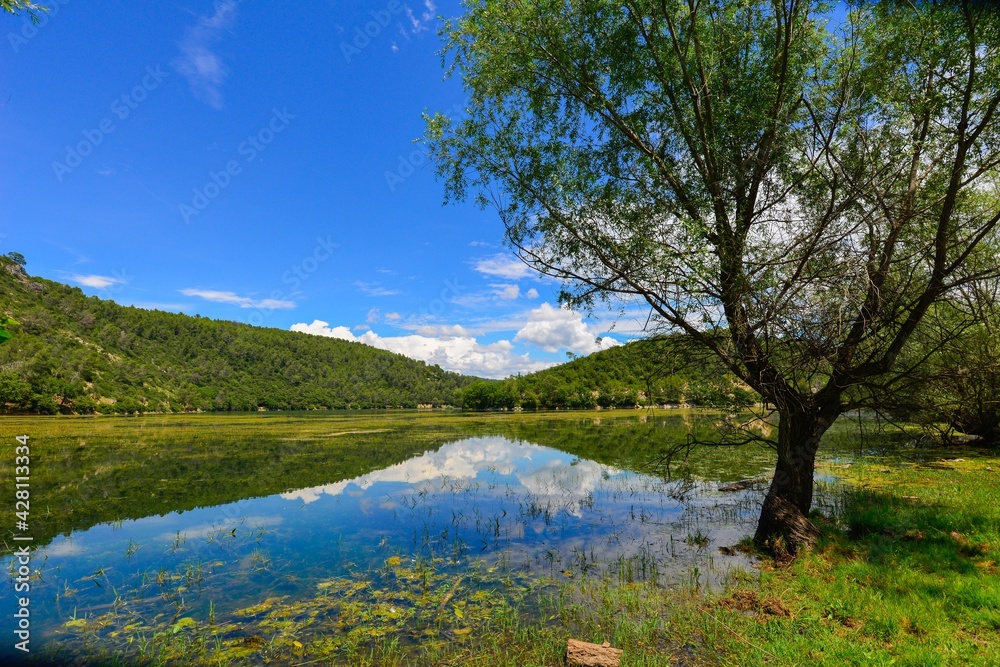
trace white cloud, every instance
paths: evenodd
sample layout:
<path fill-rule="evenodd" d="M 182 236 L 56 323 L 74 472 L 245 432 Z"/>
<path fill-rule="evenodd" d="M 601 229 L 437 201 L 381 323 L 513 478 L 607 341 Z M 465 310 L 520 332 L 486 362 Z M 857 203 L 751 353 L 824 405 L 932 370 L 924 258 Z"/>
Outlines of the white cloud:
<path fill-rule="evenodd" d="M 221 31 L 231 27 L 238 4 L 237 0 L 229 0 L 216 4 L 216 10 L 213 15 L 200 17 L 195 25 L 188 27 L 179 45 L 180 53 L 172 62 L 174 69 L 188 80 L 190 87 L 197 98 L 216 109 L 223 108 L 223 97 L 221 88 L 229 72 L 219 55 L 210 48 L 210 44 L 220 36 Z"/>
<path fill-rule="evenodd" d="M 583 320 L 582 316 L 565 307 L 557 308 L 544 302 L 540 307 L 530 311 L 527 323 L 517 333 L 514 340 L 527 342 L 535 345 L 548 352 L 554 353 L 564 348 L 579 354 L 589 354 L 603 348 L 611 347 L 620 344 L 613 339 L 605 338 L 599 343 L 595 334 Z"/>
<path fill-rule="evenodd" d="M 402 316 L 396 312 L 390 312 L 385 315 L 386 321 L 390 322 L 394 322 L 400 320 Z"/>
<path fill-rule="evenodd" d="M 515 332 L 524 326 L 529 312 L 525 311 L 500 318 L 469 318 L 463 324 L 453 323 L 443 323 L 426 316 L 422 316 L 401 320 L 393 325 L 397 328 L 428 336 L 478 336 L 501 332 Z"/>
<path fill-rule="evenodd" d="M 514 284 L 503 284 L 499 285 L 490 285 L 495 289 L 495 293 L 497 297 L 503 300 L 510 300 L 517 299 L 520 294 L 520 289 L 518 285 Z"/>
<path fill-rule="evenodd" d="M 493 310 L 500 304 L 518 299 L 523 294 L 518 284 L 500 283 L 502 284 L 490 284 L 488 290 L 465 293 L 448 300 L 450 304 L 469 309 L 478 309 L 489 308 Z M 533 289 L 529 291 L 534 293 L 537 298 L 538 292 Z"/>
<path fill-rule="evenodd" d="M 540 296 L 539 295 L 538 291 L 534 288 L 530 288 L 526 294 L 526 297 L 530 299 L 536 299 Z"/>
<path fill-rule="evenodd" d="M 43 547 L 45 557 L 58 557 L 77 556 L 85 553 L 85 548 L 70 537 L 60 539 L 58 538 L 47 546 Z"/>
<path fill-rule="evenodd" d="M 417 325 L 409 325 L 399 328 L 409 329 L 420 335 L 425 336 L 438 338 L 443 337 L 465 337 L 473 335 L 473 332 L 461 325 L 433 324 L 419 324 Z"/>
<path fill-rule="evenodd" d="M 369 296 L 375 296 L 379 297 L 384 296 L 392 296 L 402 294 L 399 290 L 388 289 L 380 286 L 376 283 L 369 283 L 358 281 L 353 284 Z"/>
<path fill-rule="evenodd" d="M 351 479 L 320 486 L 294 490 L 280 494 L 283 499 L 300 501 L 306 504 L 314 502 L 324 495 L 339 496 L 351 487 L 367 491 L 381 484 L 409 484 L 411 491 L 431 494 L 452 493 L 458 480 L 472 481 L 485 471 L 516 477 L 518 490 L 529 493 L 532 500 L 555 514 L 561 511 L 580 518 L 594 506 L 585 501 L 598 490 L 616 487 L 616 477 L 622 475 L 622 470 L 584 459 L 570 462 L 569 457 L 560 453 L 554 458 L 551 450 L 537 445 L 511 441 L 500 437 L 471 438 L 446 445 L 386 468 Z M 510 484 L 477 488 L 476 493 L 501 496 L 510 492 Z"/>
<path fill-rule="evenodd" d="M 301 323 L 293 324 L 290 328 L 292 331 L 352 341 L 356 342 L 359 339 L 353 334 L 349 328 L 345 326 L 329 327 L 329 323 L 319 320 L 315 320 L 310 324 Z"/>
<path fill-rule="evenodd" d="M 474 269 L 482 274 L 496 276 L 511 280 L 517 280 L 528 276 L 530 272 L 528 267 L 522 262 L 508 255 L 502 253 L 476 261 Z"/>
<path fill-rule="evenodd" d="M 372 331 L 367 331 L 359 336 L 354 334 L 347 326 L 330 327 L 329 323 L 315 319 L 311 324 L 300 323 L 292 325 L 290 330 L 366 344 L 373 347 L 397 353 L 432 364 L 437 364 L 446 370 L 486 377 L 502 378 L 515 373 L 530 373 L 555 364 L 532 360 L 528 354 L 515 354 L 511 341 L 503 340 L 488 344 L 481 344 L 473 336 L 460 336 L 435 337 L 416 334 L 393 337 L 383 337 Z"/>
<path fill-rule="evenodd" d="M 434 18 L 433 13 L 436 8 L 435 4 L 429 0 L 425 0 L 423 4 L 427 11 L 422 11 L 419 20 L 414 12 L 408 5 L 404 5 L 406 15 L 410 21 L 412 33 L 418 33 L 427 29 L 427 23 Z"/>
<path fill-rule="evenodd" d="M 405 12 L 411 23 L 411 28 L 414 33 L 420 32 L 421 30 L 425 29 L 417 18 L 412 10 L 409 6 L 405 6 Z"/>
<path fill-rule="evenodd" d="M 125 279 L 115 277 L 98 275 L 86 275 L 74 274 L 69 278 L 78 284 L 89 287 L 99 289 L 104 289 L 114 285 L 125 284 Z"/>
<path fill-rule="evenodd" d="M 206 290 L 187 288 L 178 291 L 184 295 L 198 297 L 213 302 L 237 305 L 242 308 L 258 308 L 271 310 L 278 309 L 293 309 L 297 305 L 292 301 L 269 298 L 259 300 L 244 296 L 240 296 L 230 291 Z"/>

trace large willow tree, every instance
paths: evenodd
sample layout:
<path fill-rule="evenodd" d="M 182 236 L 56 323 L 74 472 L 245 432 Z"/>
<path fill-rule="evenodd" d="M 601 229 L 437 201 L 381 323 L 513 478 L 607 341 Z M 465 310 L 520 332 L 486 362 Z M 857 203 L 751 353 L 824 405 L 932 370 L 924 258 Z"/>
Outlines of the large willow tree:
<path fill-rule="evenodd" d="M 898 371 L 897 357 L 929 309 L 964 284 L 997 271 L 983 251 L 997 233 L 1000 150 L 1000 19 L 985 3 L 913 2 L 857 3 L 848 10 L 808 1 L 638 0 L 467 0 L 463 16 L 445 26 L 446 59 L 469 93 L 468 117 L 456 122 L 439 115 L 428 119 L 428 139 L 451 199 L 471 195 L 500 212 L 510 242 L 527 264 L 564 282 L 564 298 L 575 306 L 590 306 L 597 299 L 642 303 L 652 311 L 651 325 L 685 332 L 763 396 L 780 414 L 775 475 L 761 513 L 755 540 L 764 546 L 779 537 L 792 551 L 817 534 L 807 517 L 813 498 L 814 461 L 822 434 L 869 384 Z"/>

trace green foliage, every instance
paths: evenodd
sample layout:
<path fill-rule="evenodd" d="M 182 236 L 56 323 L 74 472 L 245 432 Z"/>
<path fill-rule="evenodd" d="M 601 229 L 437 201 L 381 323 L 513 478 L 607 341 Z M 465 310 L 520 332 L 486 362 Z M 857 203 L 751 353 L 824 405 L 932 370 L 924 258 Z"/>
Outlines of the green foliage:
<path fill-rule="evenodd" d="M 34 25 L 40 22 L 39 12 L 48 12 L 48 8 L 44 6 L 28 0 L 0 0 L 0 9 L 6 12 L 16 15 L 26 13 Z"/>
<path fill-rule="evenodd" d="M 1000 304 L 996 287 L 991 289 L 980 290 L 967 303 L 951 302 L 939 305 L 930 312 L 924 324 L 904 351 L 898 363 L 916 367 L 903 381 L 889 387 L 878 396 L 878 402 L 896 418 L 921 424 L 931 429 L 939 430 L 945 439 L 950 439 L 956 432 L 976 436 L 988 442 L 1000 440 Z"/>
<path fill-rule="evenodd" d="M 400 355 L 350 342 L 197 317 L 126 307 L 85 295 L 77 288 L 27 276 L 16 260 L 0 256 L 0 314 L 7 317 L 0 331 L 14 335 L 0 350 L 0 411 L 42 413 L 126 413 L 196 411 L 231 411 L 416 407 L 420 404 L 444 405 L 454 402 L 455 393 L 473 380 Z"/>
<path fill-rule="evenodd" d="M 9 319 L 9 318 L 0 316 L 0 345 L 8 341 L 12 338 L 12 334 L 7 331 L 6 328 L 17 323 Z"/>
<path fill-rule="evenodd" d="M 512 377 L 502 381 L 478 381 L 466 387 L 461 394 L 461 407 L 474 410 L 618 408 L 675 404 L 733 408 L 747 407 L 759 401 L 758 396 L 739 381 L 714 358 L 694 355 L 681 337 L 661 337 L 631 342 L 623 346 L 614 347 L 562 365 L 526 376 Z"/>

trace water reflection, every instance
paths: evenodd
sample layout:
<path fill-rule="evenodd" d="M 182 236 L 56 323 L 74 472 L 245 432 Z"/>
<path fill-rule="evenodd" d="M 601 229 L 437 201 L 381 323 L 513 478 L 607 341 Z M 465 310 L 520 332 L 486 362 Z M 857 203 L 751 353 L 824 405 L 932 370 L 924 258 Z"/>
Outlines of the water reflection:
<path fill-rule="evenodd" d="M 123 619 L 149 625 L 191 618 L 193 623 L 223 620 L 267 599 L 307 599 L 333 578 L 368 581 L 384 563 L 433 563 L 457 573 L 476 567 L 527 576 L 572 577 L 589 574 L 627 578 L 696 578 L 710 585 L 731 567 L 745 564 L 740 558 L 719 557 L 717 546 L 732 544 L 749 532 L 755 502 L 744 494 L 717 494 L 714 484 L 669 482 L 657 477 L 581 458 L 555 449 L 501 437 L 462 439 L 380 470 L 349 479 L 225 505 L 101 525 L 54 539 L 33 555 L 39 570 L 33 583 L 33 636 L 39 643 L 79 645 L 84 628 L 112 646 L 121 636 Z M 12 579 L 2 595 L 11 596 Z"/>
<path fill-rule="evenodd" d="M 280 494 L 282 498 L 310 503 L 319 499 L 321 495 L 338 496 L 350 488 L 366 491 L 378 484 L 406 483 L 410 485 L 414 493 L 437 493 L 460 482 L 476 480 L 490 484 L 492 490 L 503 479 L 506 492 L 514 489 L 551 504 L 558 503 L 572 515 L 581 516 L 576 505 L 598 489 L 601 482 L 625 473 L 617 468 L 573 457 L 557 450 L 522 442 L 515 442 L 499 437 L 473 438 L 446 445 L 439 449 L 372 473 L 333 484 L 296 490 Z"/>

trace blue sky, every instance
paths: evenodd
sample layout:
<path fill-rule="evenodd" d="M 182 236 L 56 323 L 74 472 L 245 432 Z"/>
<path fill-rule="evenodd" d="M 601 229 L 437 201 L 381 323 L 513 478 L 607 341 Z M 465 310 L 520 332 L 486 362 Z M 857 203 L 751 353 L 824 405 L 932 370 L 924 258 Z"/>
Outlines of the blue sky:
<path fill-rule="evenodd" d="M 466 100 L 458 81 L 443 80 L 438 17 L 458 15 L 458 2 L 421 0 L 312 3 L 308 6 L 273 2 L 184 0 L 174 3 L 48 1 L 54 11 L 34 28 L 23 17 L 0 16 L 0 212 L 0 252 L 19 251 L 27 257 L 29 273 L 81 286 L 85 292 L 127 304 L 358 340 L 437 363 L 451 370 L 497 378 L 566 361 L 566 353 L 585 354 L 627 337 L 642 325 L 642 313 L 616 322 L 613 312 L 586 318 L 557 306 L 558 285 L 529 272 L 502 244 L 503 227 L 495 213 L 469 204 L 442 206 L 443 187 L 413 141 L 423 133 L 422 111 L 460 112 Z"/>

